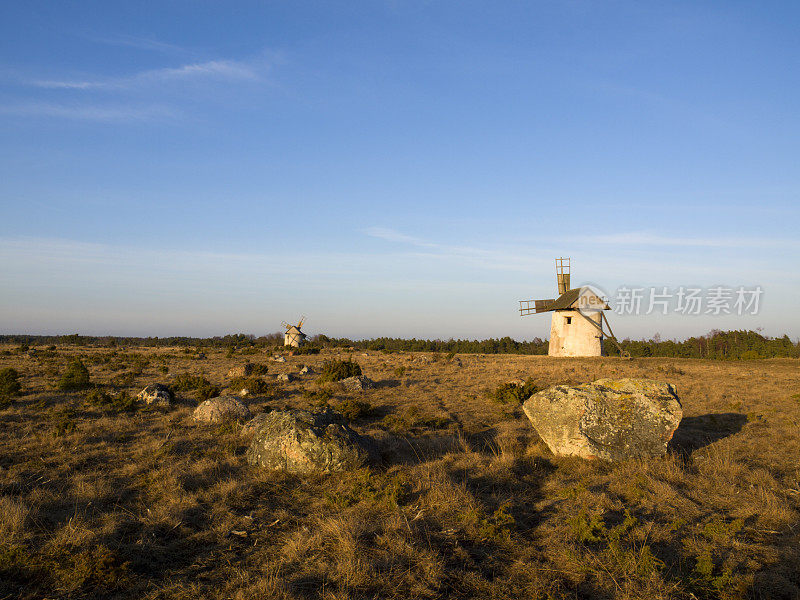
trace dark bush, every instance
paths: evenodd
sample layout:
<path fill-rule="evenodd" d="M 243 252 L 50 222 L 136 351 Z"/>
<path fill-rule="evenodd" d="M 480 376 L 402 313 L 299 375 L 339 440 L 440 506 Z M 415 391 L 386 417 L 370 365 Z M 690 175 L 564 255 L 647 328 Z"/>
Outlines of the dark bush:
<path fill-rule="evenodd" d="M 360 365 L 354 361 L 348 359 L 347 361 L 337 360 L 325 361 L 323 365 L 319 382 L 334 382 L 350 377 L 363 375 Z"/>
<path fill-rule="evenodd" d="M 295 355 L 315 355 L 320 353 L 320 347 L 310 344 L 305 344 L 299 347 L 288 349 Z"/>
<path fill-rule="evenodd" d="M 182 392 L 191 391 L 195 391 L 195 396 L 199 401 L 203 401 L 213 397 L 218 396 L 220 392 L 219 388 L 213 385 L 201 375 L 193 375 L 189 373 L 181 373 L 176 378 L 171 386 L 173 390 Z"/>
<path fill-rule="evenodd" d="M 238 393 L 241 390 L 246 390 L 250 394 L 267 394 L 270 390 L 270 386 L 264 379 L 257 377 L 236 377 L 230 381 L 229 386 L 230 388 Z"/>
<path fill-rule="evenodd" d="M 334 405 L 334 408 L 349 420 L 355 420 L 359 418 L 366 417 L 373 413 L 373 408 L 371 404 L 365 401 L 351 398 L 347 398 L 338 402 Z"/>
<path fill-rule="evenodd" d="M 81 360 L 76 358 L 69 362 L 65 372 L 61 377 L 58 384 L 58 389 L 64 391 L 72 391 L 84 389 L 90 386 L 90 380 L 89 371 Z"/>
<path fill-rule="evenodd" d="M 493 391 L 487 393 L 488 397 L 496 402 L 503 404 L 510 403 L 521 403 L 528 399 L 537 389 L 535 384 L 530 377 L 524 384 L 520 385 L 516 383 L 507 383 L 500 386 Z"/>
<path fill-rule="evenodd" d="M 86 392 L 84 398 L 87 402 L 102 409 L 107 412 L 117 413 L 122 412 L 130 412 L 135 411 L 138 407 L 135 399 L 129 396 L 125 391 L 121 391 L 116 394 L 110 394 L 98 387 L 96 387 Z"/>
<path fill-rule="evenodd" d="M 19 374 L 14 368 L 6 368 L 0 371 L 0 408 L 4 408 L 10 405 L 14 402 L 14 396 L 18 395 L 21 391 L 21 385 L 19 382 Z"/>

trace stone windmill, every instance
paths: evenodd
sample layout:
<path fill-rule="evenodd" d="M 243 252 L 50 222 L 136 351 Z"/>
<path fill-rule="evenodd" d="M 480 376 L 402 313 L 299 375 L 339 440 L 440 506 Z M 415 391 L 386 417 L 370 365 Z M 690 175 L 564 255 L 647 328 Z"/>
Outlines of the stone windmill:
<path fill-rule="evenodd" d="M 307 337 L 301 330 L 301 329 L 306 317 L 302 316 L 297 325 L 292 325 L 283 320 L 282 324 L 285 329 L 284 342 L 284 346 L 299 347 L 304 344 Z"/>
<path fill-rule="evenodd" d="M 603 311 L 611 309 L 598 291 L 589 286 L 570 288 L 570 258 L 556 258 L 557 282 L 559 297 L 554 299 L 520 301 L 520 316 L 545 312 L 553 312 L 548 355 L 553 356 L 578 357 L 604 356 L 604 338 L 610 339 L 619 349 L 621 357 L 628 354 L 620 348 Z M 604 320 L 608 331 L 604 331 L 603 326 Z"/>

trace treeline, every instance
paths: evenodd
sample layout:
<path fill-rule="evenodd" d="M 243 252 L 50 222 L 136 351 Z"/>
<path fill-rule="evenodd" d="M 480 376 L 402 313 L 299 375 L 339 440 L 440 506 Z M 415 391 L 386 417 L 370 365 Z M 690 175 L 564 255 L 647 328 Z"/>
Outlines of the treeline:
<path fill-rule="evenodd" d="M 619 345 L 633 357 L 651 357 L 700 358 L 730 360 L 787 357 L 795 358 L 800 357 L 800 343 L 792 342 L 787 335 L 780 337 L 766 337 L 754 331 L 727 331 L 713 330 L 704 336 L 692 337 L 683 341 L 663 340 L 657 337 L 650 340 L 636 340 L 624 339 Z M 607 343 L 606 347 L 609 355 L 615 355 L 619 353 L 612 343 Z"/>
<path fill-rule="evenodd" d="M 663 340 L 658 336 L 648 340 L 622 340 L 619 345 L 633 357 L 701 358 L 729 360 L 785 357 L 800 358 L 800 342 L 792 342 L 787 335 L 780 337 L 767 337 L 752 331 L 724 331 L 714 330 L 704 336 L 692 337 L 683 341 Z M 257 337 L 246 334 L 236 334 L 207 338 L 183 337 L 133 337 L 65 335 L 58 336 L 18 335 L 0 335 L 0 343 L 23 346 L 53 346 L 66 345 L 116 347 L 179 347 L 239 349 L 250 348 L 270 349 L 283 346 L 283 336 L 280 332 Z M 317 335 L 310 339 L 311 345 L 319 348 L 328 347 L 350 348 L 367 351 L 397 352 L 402 351 L 454 353 L 547 355 L 549 341 L 538 338 L 528 342 L 516 341 L 509 337 L 481 340 L 433 340 L 390 338 L 386 337 L 363 340 L 355 340 Z M 613 343 L 606 341 L 606 349 L 611 356 L 619 353 Z"/>
<path fill-rule="evenodd" d="M 509 337 L 505 337 L 498 339 L 474 340 L 429 340 L 393 338 L 377 338 L 366 340 L 352 340 L 345 338 L 331 338 L 324 335 L 314 336 L 312 342 L 331 347 L 351 347 L 363 350 L 391 352 L 404 351 L 456 353 L 495 354 L 535 354 L 546 355 L 548 351 L 548 342 L 539 338 L 526 342 L 516 341 Z"/>

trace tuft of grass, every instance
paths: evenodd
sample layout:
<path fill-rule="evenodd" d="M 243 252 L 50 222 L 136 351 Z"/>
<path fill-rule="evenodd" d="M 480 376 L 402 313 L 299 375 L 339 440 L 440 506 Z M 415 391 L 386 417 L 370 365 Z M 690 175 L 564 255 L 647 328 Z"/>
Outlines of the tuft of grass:
<path fill-rule="evenodd" d="M 317 381 L 322 382 L 333 382 L 342 380 L 350 377 L 362 375 L 362 370 L 359 364 L 351 359 L 345 361 L 341 360 L 336 360 L 324 361 L 320 377 Z"/>
<path fill-rule="evenodd" d="M 404 366 L 398 366 L 394 371 L 395 376 L 399 378 L 404 376 L 404 375 L 406 371 L 406 366 L 402 365 Z"/>
<path fill-rule="evenodd" d="M 81 359 L 75 358 L 68 363 L 66 370 L 58 382 L 58 389 L 64 391 L 73 391 L 85 389 L 91 385 L 89 372 Z"/>

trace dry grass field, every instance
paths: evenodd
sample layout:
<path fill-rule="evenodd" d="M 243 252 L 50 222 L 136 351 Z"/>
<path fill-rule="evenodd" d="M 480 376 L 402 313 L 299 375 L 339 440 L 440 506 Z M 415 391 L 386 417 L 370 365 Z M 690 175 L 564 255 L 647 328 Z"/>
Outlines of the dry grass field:
<path fill-rule="evenodd" d="M 5 346 L 0 367 L 17 369 L 23 392 L 0 411 L 0 598 L 400 598 L 798 598 L 800 594 L 800 363 L 789 359 L 733 362 L 663 359 L 564 359 L 511 355 L 351 354 L 378 388 L 345 394 L 336 385 L 315 383 L 316 375 L 297 375 L 304 364 L 318 372 L 323 362 L 345 352 L 324 349 L 321 355 L 287 356 L 285 364 L 271 361 L 271 353 L 245 355 L 205 349 L 205 359 L 180 349 L 40 348 L 34 358 Z M 135 408 L 125 401 L 150 382 L 174 383 L 182 373 L 201 375 L 224 392 L 230 368 L 248 361 L 267 366 L 266 386 L 244 400 L 253 411 L 329 404 L 350 413 L 354 429 L 377 440 L 383 463 L 354 473 L 300 477 L 249 467 L 238 425 L 204 426 L 191 421 L 196 392 L 179 392 L 175 408 Z M 563 383 L 584 383 L 603 377 L 646 377 L 675 383 L 684 408 L 684 419 L 665 458 L 611 464 L 553 457 L 515 403 L 499 403 L 486 393 L 511 380 L 532 378 L 538 388 Z M 110 395 L 56 389 L 70 358 L 81 356 L 92 380 Z M 290 383 L 275 380 L 281 372 L 298 376 Z"/>

